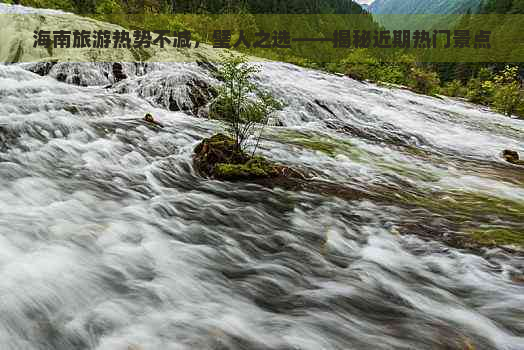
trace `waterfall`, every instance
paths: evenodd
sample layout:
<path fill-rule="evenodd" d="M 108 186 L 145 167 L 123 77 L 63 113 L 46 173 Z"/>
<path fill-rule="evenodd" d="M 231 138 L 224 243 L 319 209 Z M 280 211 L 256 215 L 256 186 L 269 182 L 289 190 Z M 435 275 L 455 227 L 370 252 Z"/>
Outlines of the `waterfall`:
<path fill-rule="evenodd" d="M 262 63 L 258 83 L 286 104 L 277 116 L 282 125 L 266 127 L 259 152 L 272 159 L 310 172 L 315 178 L 359 191 L 359 195 L 352 198 L 204 179 L 192 168 L 192 152 L 201 139 L 224 129 L 222 122 L 205 118 L 209 87 L 218 83 L 206 66 L 195 63 L 128 63 L 124 59 L 116 69 L 112 63 L 19 63 L 0 66 L 0 349 L 70 350 L 75 349 L 122 350 L 192 349 L 434 349 L 524 349 L 524 257 L 512 246 L 472 250 L 455 243 L 463 236 L 488 230 L 507 230 L 524 235 L 524 172 L 499 157 L 503 148 L 524 152 L 524 122 L 455 99 L 428 97 L 278 62 Z M 149 111 L 166 127 L 156 131 L 140 119 Z M 43 11 L 0 4 L 0 14 Z M 5 58 L 18 46 L 9 46 L 1 35 L 0 57 Z"/>

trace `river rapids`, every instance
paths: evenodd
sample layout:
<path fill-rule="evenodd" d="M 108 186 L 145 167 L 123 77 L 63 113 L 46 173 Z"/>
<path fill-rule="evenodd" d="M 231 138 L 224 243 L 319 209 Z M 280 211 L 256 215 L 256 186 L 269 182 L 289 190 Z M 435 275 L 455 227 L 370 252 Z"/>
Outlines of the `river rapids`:
<path fill-rule="evenodd" d="M 192 151 L 200 140 L 224 129 L 222 123 L 197 116 L 190 82 L 216 83 L 207 65 L 192 63 L 121 63 L 126 79 L 117 82 L 112 63 L 61 63 L 54 65 L 24 63 L 0 65 L 0 350 L 298 349 L 303 350 L 336 349 L 458 349 L 524 349 L 524 256 L 512 246 L 472 249 L 456 243 L 457 238 L 488 230 L 510 230 L 524 235 L 524 171 L 500 159 L 502 149 L 524 150 L 524 122 L 457 100 L 425 96 L 272 61 L 263 65 L 256 83 L 269 90 L 287 106 L 277 115 L 281 125 L 266 128 L 260 152 L 273 160 L 305 170 L 317 179 L 356 190 L 354 198 L 211 180 L 197 175 L 192 166 Z M 140 121 L 147 111 L 166 126 L 159 131 Z M 2 5 L 3 13 L 25 9 Z"/>

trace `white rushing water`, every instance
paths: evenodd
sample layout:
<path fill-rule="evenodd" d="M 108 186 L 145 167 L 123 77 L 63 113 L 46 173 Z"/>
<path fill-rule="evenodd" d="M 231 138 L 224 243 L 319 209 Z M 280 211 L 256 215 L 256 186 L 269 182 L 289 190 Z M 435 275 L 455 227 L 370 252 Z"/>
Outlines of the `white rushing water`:
<path fill-rule="evenodd" d="M 524 121 L 511 119 L 466 103 L 417 95 L 281 63 L 264 63 L 259 82 L 287 104 L 278 116 L 284 126 L 268 128 L 261 152 L 271 158 L 311 172 L 321 180 L 360 190 L 363 195 L 347 198 L 209 180 L 198 176 L 192 168 L 192 151 L 201 139 L 223 129 L 221 123 L 193 116 L 199 113 L 194 87 L 217 83 L 208 70 L 197 64 L 121 64 L 128 78 L 115 83 L 112 63 L 50 65 L 44 77 L 34 73 L 41 64 L 0 65 L 0 349 L 103 350 L 214 349 L 524 349 L 524 284 L 514 277 L 524 275 L 524 258 L 500 249 L 486 250 L 479 254 L 444 245 L 441 238 L 463 234 L 469 227 L 523 230 L 524 180 L 521 169 L 500 160 L 500 152 L 507 147 L 524 153 Z M 145 112 L 152 112 L 166 127 L 156 131 L 140 121 Z M 1 13 L 15 9 L 0 3 Z"/>

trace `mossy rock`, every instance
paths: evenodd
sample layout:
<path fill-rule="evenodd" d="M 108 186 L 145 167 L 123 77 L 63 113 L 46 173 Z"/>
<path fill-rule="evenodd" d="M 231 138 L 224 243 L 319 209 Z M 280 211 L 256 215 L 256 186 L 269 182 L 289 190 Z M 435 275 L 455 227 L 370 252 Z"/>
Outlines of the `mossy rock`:
<path fill-rule="evenodd" d="M 203 175 L 213 178 L 225 180 L 248 180 L 281 177 L 299 176 L 299 173 L 285 166 L 274 163 L 261 156 L 251 156 L 240 150 L 236 149 L 235 140 L 224 134 L 217 134 L 205 139 L 194 148 L 194 166 Z"/>
<path fill-rule="evenodd" d="M 220 163 L 216 164 L 214 169 L 215 177 L 228 180 L 273 177 L 279 176 L 277 166 L 260 156 L 256 156 L 242 164 Z"/>

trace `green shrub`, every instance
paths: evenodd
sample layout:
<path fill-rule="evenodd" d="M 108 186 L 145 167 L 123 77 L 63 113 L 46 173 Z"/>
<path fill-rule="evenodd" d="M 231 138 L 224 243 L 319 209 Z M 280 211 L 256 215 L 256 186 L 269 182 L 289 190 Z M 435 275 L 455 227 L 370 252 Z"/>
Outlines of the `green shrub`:
<path fill-rule="evenodd" d="M 256 137 L 256 143 L 254 147 L 253 154 L 255 153 L 262 130 L 273 113 L 283 106 L 268 93 L 261 91 L 252 83 L 252 79 L 259 70 L 258 66 L 247 64 L 247 56 L 230 53 L 222 56 L 223 61 L 221 66 L 218 71 L 218 78 L 222 80 L 223 84 L 217 88 L 219 94 L 211 104 L 210 113 L 211 118 L 224 120 L 227 124 L 229 134 L 234 138 L 237 151 L 245 151 L 247 145 L 247 141 L 252 137 Z"/>
<path fill-rule="evenodd" d="M 362 49 L 356 49 L 351 52 L 342 62 L 345 67 L 345 74 L 351 78 L 361 81 L 366 80 L 376 81 L 378 77 L 377 76 L 375 69 L 378 64 L 378 62 L 376 58 L 369 54 L 368 50 Z"/>
<path fill-rule="evenodd" d="M 493 73 L 489 68 L 483 67 L 482 67 L 477 74 L 477 76 L 480 80 L 482 82 L 489 81 L 493 79 Z"/>
<path fill-rule="evenodd" d="M 452 81 L 445 84 L 445 86 L 441 89 L 441 93 L 444 95 L 456 97 L 465 97 L 467 93 L 467 89 L 462 84 L 460 80 L 456 79 Z"/>
<path fill-rule="evenodd" d="M 66 11 L 72 11 L 76 8 L 71 0 L 22 0 L 19 4 L 30 7 L 41 8 L 58 9 Z"/>
<path fill-rule="evenodd" d="M 494 77 L 494 84 L 493 105 L 496 110 L 506 115 L 510 116 L 520 108 L 522 103 L 522 92 L 519 80 L 518 79 L 518 67 L 514 67 L 506 66 L 505 69 Z"/>
<path fill-rule="evenodd" d="M 420 68 L 411 68 L 411 74 L 409 80 L 409 86 L 415 91 L 419 93 L 426 94 L 432 94 L 436 92 L 440 82 L 437 72 L 428 71 Z"/>
<path fill-rule="evenodd" d="M 357 49 L 350 53 L 342 62 L 345 67 L 345 72 L 349 77 L 360 81 L 365 80 L 376 82 L 382 82 L 398 84 L 406 84 L 409 73 L 414 64 L 414 57 L 408 55 L 402 54 L 392 57 L 388 57 L 387 61 L 381 61 L 366 49 Z"/>
<path fill-rule="evenodd" d="M 473 78 L 468 81 L 467 87 L 466 99 L 471 102 L 479 104 L 487 105 L 491 104 L 493 96 L 493 87 L 490 80 L 483 82 L 480 78 Z"/>
<path fill-rule="evenodd" d="M 96 13 L 101 14 L 115 14 L 122 13 L 122 8 L 119 1 L 117 0 L 101 0 L 103 1 L 98 1 L 96 5 Z"/>

